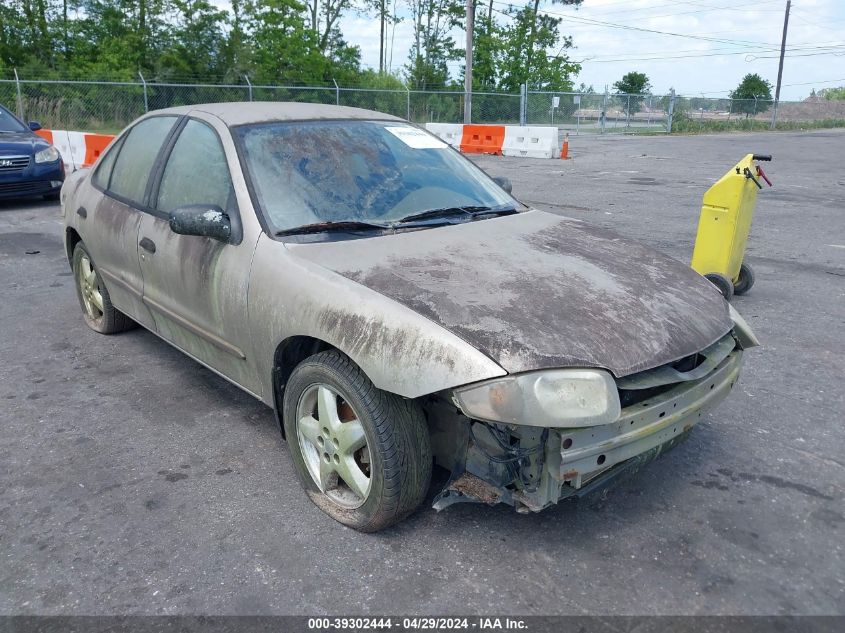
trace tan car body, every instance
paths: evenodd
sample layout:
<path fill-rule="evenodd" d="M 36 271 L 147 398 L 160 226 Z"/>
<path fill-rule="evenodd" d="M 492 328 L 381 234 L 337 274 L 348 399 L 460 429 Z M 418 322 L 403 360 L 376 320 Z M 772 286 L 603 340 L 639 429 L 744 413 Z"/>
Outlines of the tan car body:
<path fill-rule="evenodd" d="M 104 194 L 92 184 L 89 170 L 73 173 L 63 192 L 63 210 L 69 254 L 76 234 L 86 244 L 108 286 L 114 305 L 146 328 L 269 405 L 275 404 L 272 379 L 277 349 L 297 336 L 321 340 L 345 352 L 361 367 L 377 387 L 410 398 L 505 374 L 500 366 L 455 335 L 400 304 L 324 268 L 292 256 L 287 245 L 265 234 L 256 214 L 228 127 L 219 117 L 200 108 L 185 107 L 159 111 L 148 116 L 175 114 L 200 119 L 215 128 L 227 155 L 237 201 L 241 240 L 227 244 L 208 238 L 179 235 L 171 231 L 168 221 Z M 150 254 L 137 246 L 144 237 L 154 242 L 157 252 Z M 386 360 L 392 358 L 402 361 L 406 372 L 396 372 Z M 356 324 L 354 331 L 340 326 L 333 318 Z M 360 109 L 358 118 L 371 119 L 374 113 Z M 354 115 L 355 109 L 344 108 L 344 116 Z"/>

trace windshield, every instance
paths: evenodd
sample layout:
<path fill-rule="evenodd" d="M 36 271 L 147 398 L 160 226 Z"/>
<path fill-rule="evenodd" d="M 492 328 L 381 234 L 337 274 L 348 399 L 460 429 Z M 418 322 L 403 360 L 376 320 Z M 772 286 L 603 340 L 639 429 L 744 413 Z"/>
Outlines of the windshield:
<path fill-rule="evenodd" d="M 29 128 L 23 124 L 7 110 L 4 107 L 0 106 L 0 133 L 7 132 L 20 132 L 29 131 Z"/>
<path fill-rule="evenodd" d="M 436 137 L 413 126 L 399 122 L 340 120 L 261 124 L 235 128 L 259 205 L 274 233 L 319 223 L 356 222 L 386 224 L 429 210 L 462 207 L 483 207 L 495 210 L 512 210 L 519 204 L 479 169 Z"/>

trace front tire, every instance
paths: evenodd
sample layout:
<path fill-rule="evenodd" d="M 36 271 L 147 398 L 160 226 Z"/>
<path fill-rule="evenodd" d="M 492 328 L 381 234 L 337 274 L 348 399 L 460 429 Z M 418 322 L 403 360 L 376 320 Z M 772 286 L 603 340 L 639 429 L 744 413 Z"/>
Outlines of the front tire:
<path fill-rule="evenodd" d="M 285 388 L 283 407 L 284 428 L 293 462 L 302 485 L 316 506 L 337 521 L 362 532 L 374 532 L 399 522 L 413 512 L 423 500 L 430 484 L 432 459 L 429 435 L 423 412 L 416 402 L 377 389 L 366 376 L 349 358 L 337 351 L 326 351 L 308 358 L 294 369 Z"/>
<path fill-rule="evenodd" d="M 72 267 L 77 294 L 86 324 L 93 330 L 102 334 L 114 334 L 130 329 L 136 326 L 135 322 L 114 307 L 112 303 L 108 292 L 87 249 L 83 243 L 79 241 L 73 250 Z"/>

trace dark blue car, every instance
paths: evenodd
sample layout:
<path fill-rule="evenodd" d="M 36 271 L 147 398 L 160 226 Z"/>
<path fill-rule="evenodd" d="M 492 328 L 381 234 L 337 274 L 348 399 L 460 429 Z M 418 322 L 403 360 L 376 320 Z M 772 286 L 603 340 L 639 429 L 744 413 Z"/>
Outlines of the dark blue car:
<path fill-rule="evenodd" d="M 60 153 L 48 142 L 32 132 L 42 127 L 37 123 L 32 121 L 28 126 L 23 123 L 6 108 L 0 105 L 0 198 L 23 197 L 39 195 L 49 198 L 57 198 L 64 180 L 64 166 Z"/>

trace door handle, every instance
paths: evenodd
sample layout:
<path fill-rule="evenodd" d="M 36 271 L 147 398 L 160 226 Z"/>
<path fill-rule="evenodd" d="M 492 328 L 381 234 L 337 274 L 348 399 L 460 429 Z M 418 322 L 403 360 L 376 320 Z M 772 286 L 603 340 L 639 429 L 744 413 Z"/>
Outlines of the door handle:
<path fill-rule="evenodd" d="M 139 246 L 151 253 L 155 253 L 156 249 L 156 245 L 153 241 L 146 237 L 143 237 L 139 242 Z"/>

